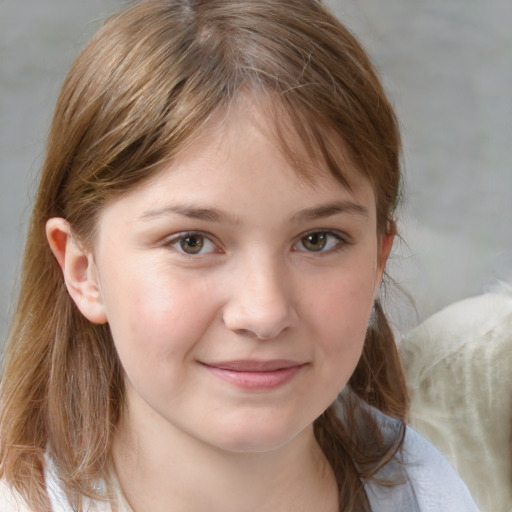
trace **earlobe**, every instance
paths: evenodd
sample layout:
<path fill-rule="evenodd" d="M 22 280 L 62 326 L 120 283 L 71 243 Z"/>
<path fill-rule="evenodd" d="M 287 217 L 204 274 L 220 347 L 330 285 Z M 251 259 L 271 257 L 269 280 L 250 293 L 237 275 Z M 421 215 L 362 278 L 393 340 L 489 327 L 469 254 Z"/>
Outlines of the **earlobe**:
<path fill-rule="evenodd" d="M 97 270 L 92 253 L 88 252 L 74 239 L 70 225 L 65 219 L 56 217 L 48 220 L 46 224 L 46 233 L 49 245 L 61 268 L 67 289 L 71 297 L 83 315 L 92 322 L 99 324 L 108 322 L 102 299 L 101 290 L 99 284 Z"/>

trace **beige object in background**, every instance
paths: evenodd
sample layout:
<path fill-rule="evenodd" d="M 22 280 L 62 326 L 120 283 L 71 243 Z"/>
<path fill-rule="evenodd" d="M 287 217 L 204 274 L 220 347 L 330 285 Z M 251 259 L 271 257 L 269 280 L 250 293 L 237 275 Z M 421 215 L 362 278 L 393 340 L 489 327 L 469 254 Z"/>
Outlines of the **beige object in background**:
<path fill-rule="evenodd" d="M 455 303 L 432 316 L 406 336 L 401 347 L 411 398 L 411 425 L 432 441 L 455 467 L 468 486 L 482 512 L 511 512 L 512 505 L 512 296 L 505 294 L 487 294 Z"/>

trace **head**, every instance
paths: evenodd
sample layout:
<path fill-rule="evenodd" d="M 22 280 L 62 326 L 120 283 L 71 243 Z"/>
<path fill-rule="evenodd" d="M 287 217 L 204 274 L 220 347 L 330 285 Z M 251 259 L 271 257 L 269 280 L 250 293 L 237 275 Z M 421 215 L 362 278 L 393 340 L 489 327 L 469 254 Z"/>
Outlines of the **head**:
<path fill-rule="evenodd" d="M 65 219 L 68 237 L 60 241 L 50 232 L 50 242 L 57 255 L 59 243 L 72 244 L 93 255 L 101 236 L 101 220 L 115 204 L 150 186 L 190 152 L 213 129 L 244 104 L 265 115 L 264 124 L 287 164 L 308 187 L 329 181 L 354 192 L 363 184 L 371 191 L 375 214 L 376 262 L 382 271 L 390 245 L 381 251 L 383 240 L 391 241 L 395 231 L 394 212 L 400 191 L 400 142 L 396 119 L 375 71 L 357 40 L 315 0 L 264 0 L 260 2 L 223 0 L 197 1 L 150 0 L 138 2 L 108 21 L 81 53 L 64 83 L 52 124 L 41 182 L 29 231 L 19 312 L 45 311 L 12 329 L 32 333 L 32 364 L 44 399 L 45 413 L 58 419 L 50 423 L 39 417 L 41 447 L 47 440 L 59 457 L 97 470 L 121 413 L 125 389 L 123 375 L 108 325 L 93 315 L 86 319 L 67 291 L 60 267 L 45 239 L 45 227 L 51 218 Z M 354 389 L 366 399 L 369 379 L 381 370 L 375 370 L 371 343 L 367 343 L 352 379 Z M 385 409 L 387 403 L 374 389 L 375 403 Z M 73 454 L 59 440 L 72 436 Z M 33 336 L 36 332 L 43 333 L 39 342 Z M 21 351 L 11 357 L 24 358 Z"/>

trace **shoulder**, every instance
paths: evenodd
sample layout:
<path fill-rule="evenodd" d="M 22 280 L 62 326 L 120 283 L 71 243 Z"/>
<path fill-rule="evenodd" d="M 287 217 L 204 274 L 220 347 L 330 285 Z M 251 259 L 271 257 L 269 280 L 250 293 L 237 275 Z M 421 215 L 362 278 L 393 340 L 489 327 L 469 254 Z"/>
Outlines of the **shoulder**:
<path fill-rule="evenodd" d="M 369 481 L 366 485 L 366 491 L 373 512 L 479 512 L 466 486 L 454 469 L 437 449 L 421 435 L 407 425 L 403 442 L 395 457 L 377 472 L 375 480 Z M 397 420 L 389 417 L 376 410 L 372 410 L 374 416 L 378 419 L 384 438 L 395 438 L 401 423 Z M 395 481 L 399 484 L 391 487 L 379 485 L 379 479 Z"/>
<path fill-rule="evenodd" d="M 50 457 L 47 454 L 46 459 L 46 465 L 44 469 L 45 482 L 52 509 L 52 512 L 73 512 L 73 509 L 69 503 L 66 494 L 59 481 L 54 464 Z M 86 498 L 83 504 L 83 510 L 87 512 L 112 512 L 112 508 L 109 502 L 91 500 Z M 119 512 L 130 512 L 122 507 L 116 508 Z"/>
<path fill-rule="evenodd" d="M 4 479 L 0 479 L 0 512 L 34 512 L 34 510 L 28 507 L 25 501 L 15 489 Z M 52 512 L 72 512 L 72 509 L 68 503 L 65 494 L 59 486 L 55 477 L 50 470 L 45 470 L 45 478 L 50 499 Z M 84 510 L 88 512 L 112 512 L 111 506 L 107 503 L 103 502 L 87 502 Z M 122 503 L 118 510 L 121 512 L 131 512 L 128 507 Z"/>
<path fill-rule="evenodd" d="M 418 401 L 432 401 L 438 407 L 441 402 L 454 400 L 458 410 L 462 405 L 473 407 L 473 394 L 487 398 L 487 388 L 504 379 L 510 381 L 510 365 L 512 361 L 512 295 L 495 293 L 469 298 L 450 305 L 433 315 L 407 334 L 399 344 L 400 355 L 404 364 L 408 388 L 410 392 L 413 418 Z M 470 393 L 465 385 L 473 386 Z"/>
<path fill-rule="evenodd" d="M 0 482 L 0 511 L 5 512 L 33 512 L 27 506 L 25 502 L 21 497 L 3 478 Z"/>
<path fill-rule="evenodd" d="M 493 334 L 499 334 L 498 340 L 511 340 L 509 335 L 512 324 L 512 295 L 505 293 L 490 293 L 462 300 L 448 306 L 431 316 L 420 325 L 409 333 L 400 344 L 400 351 L 406 365 L 415 367 L 408 370 L 420 370 L 422 374 L 435 368 L 436 364 L 457 352 L 464 351 L 470 351 L 474 346 L 478 346 L 482 339 L 494 338 Z M 428 363 L 423 363 L 424 358 L 428 358 Z"/>
<path fill-rule="evenodd" d="M 405 465 L 405 470 L 418 504 L 420 512 L 437 512 L 441 510 L 445 512 L 477 512 L 478 510 L 467 488 L 454 469 L 432 444 L 411 428 L 407 426 L 404 442 L 401 450 L 400 457 Z"/>
<path fill-rule="evenodd" d="M 447 307 L 426 320 L 403 339 L 400 346 L 411 403 L 411 421 L 415 428 L 433 442 L 454 466 L 467 484 L 480 507 L 485 510 L 509 510 L 512 494 L 510 479 L 512 464 L 509 450 L 511 435 L 512 403 L 511 399 L 512 379 L 512 294 L 493 293 L 462 300 Z"/>

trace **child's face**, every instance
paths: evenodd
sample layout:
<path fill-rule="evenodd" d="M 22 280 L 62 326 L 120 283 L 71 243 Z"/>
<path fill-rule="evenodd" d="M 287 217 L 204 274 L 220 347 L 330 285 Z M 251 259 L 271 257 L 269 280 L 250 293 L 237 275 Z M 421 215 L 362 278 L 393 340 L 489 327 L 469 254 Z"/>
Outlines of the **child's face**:
<path fill-rule="evenodd" d="M 101 309 L 110 326 L 126 376 L 128 410 L 132 418 L 141 418 L 149 430 L 190 436 L 226 450 L 257 451 L 272 449 L 289 442 L 327 408 L 347 382 L 360 358 L 370 313 L 382 275 L 382 247 L 390 244 L 376 235 L 375 198 L 369 182 L 357 177 L 350 192 L 325 172 L 315 185 L 306 183 L 292 169 L 265 128 L 264 116 L 253 107 L 245 110 L 237 108 L 200 138 L 155 179 L 109 205 L 101 215 L 91 275 L 99 282 Z"/>

